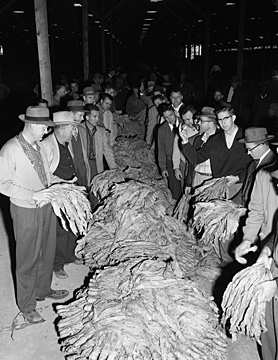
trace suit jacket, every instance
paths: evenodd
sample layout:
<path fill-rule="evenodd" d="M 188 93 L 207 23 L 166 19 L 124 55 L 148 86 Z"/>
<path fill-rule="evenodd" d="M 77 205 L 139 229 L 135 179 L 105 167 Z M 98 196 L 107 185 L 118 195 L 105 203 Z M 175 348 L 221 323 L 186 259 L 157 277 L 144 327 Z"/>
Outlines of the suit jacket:
<path fill-rule="evenodd" d="M 103 156 L 104 156 L 110 169 L 114 169 L 118 167 L 115 162 L 114 154 L 111 146 L 109 146 L 105 128 L 98 126 L 96 126 L 97 131 L 95 132 L 94 137 L 95 144 L 96 164 L 98 173 L 104 171 Z M 85 123 L 81 123 L 78 127 L 78 130 L 80 134 L 82 142 L 86 151 L 86 161 L 87 159 L 87 152 L 88 148 L 87 135 L 86 130 Z M 88 182 L 90 185 L 91 179 L 90 167 L 88 163 Z"/>
<path fill-rule="evenodd" d="M 277 170 L 278 166 L 278 162 L 277 161 L 265 167 L 257 173 L 248 207 L 248 214 L 245 225 L 243 228 L 243 240 L 248 240 L 254 243 L 259 235 L 260 239 L 262 240 L 270 236 L 271 232 L 273 231 L 274 219 L 275 214 L 278 208 L 278 198 L 276 186 L 274 185 L 271 174 L 272 171 Z"/>
<path fill-rule="evenodd" d="M 160 168 L 161 172 L 167 170 L 167 165 L 166 167 L 167 159 L 172 161 L 173 149 L 175 133 L 176 132 L 172 131 L 167 121 L 165 121 L 158 129 L 157 143 L 158 153 L 158 164 Z"/>
<path fill-rule="evenodd" d="M 232 175 L 239 176 L 239 184 L 244 181 L 246 174 L 246 169 L 251 161 L 251 157 L 247 155 L 243 144 L 237 141 L 244 136 L 241 128 L 239 128 L 236 134 L 231 148 L 229 149 L 226 143 L 224 131 L 221 130 L 215 134 L 210 136 L 207 142 L 198 150 L 188 143 L 182 146 L 181 149 L 186 158 L 194 165 L 200 164 L 210 158 L 212 173 L 214 178 L 219 178 L 225 176 Z"/>
<path fill-rule="evenodd" d="M 257 161 L 252 161 L 249 165 L 247 170 L 246 177 L 244 181 L 242 189 L 242 194 L 243 204 L 246 208 L 247 207 L 250 200 L 251 195 L 257 172 L 266 166 L 274 162 L 277 156 L 274 152 L 270 150 L 269 152 L 263 159 L 259 164 L 257 167 Z"/>

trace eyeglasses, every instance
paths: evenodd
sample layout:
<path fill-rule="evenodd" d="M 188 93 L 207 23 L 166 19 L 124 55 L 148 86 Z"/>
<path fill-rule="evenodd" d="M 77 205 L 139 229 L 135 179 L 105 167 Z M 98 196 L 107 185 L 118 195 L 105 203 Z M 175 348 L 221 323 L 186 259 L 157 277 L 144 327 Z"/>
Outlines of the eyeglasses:
<path fill-rule="evenodd" d="M 263 144 L 260 144 L 262 143 L 258 144 L 252 148 L 248 148 L 246 149 L 247 153 L 251 152 L 252 151 L 259 146 Z"/>
<path fill-rule="evenodd" d="M 232 117 L 231 115 L 226 117 L 225 117 L 221 119 L 219 118 L 218 117 L 218 122 L 223 121 L 225 121 Z"/>
<path fill-rule="evenodd" d="M 196 121 L 197 123 L 201 123 L 212 122 L 211 120 L 207 120 L 197 119 Z"/>

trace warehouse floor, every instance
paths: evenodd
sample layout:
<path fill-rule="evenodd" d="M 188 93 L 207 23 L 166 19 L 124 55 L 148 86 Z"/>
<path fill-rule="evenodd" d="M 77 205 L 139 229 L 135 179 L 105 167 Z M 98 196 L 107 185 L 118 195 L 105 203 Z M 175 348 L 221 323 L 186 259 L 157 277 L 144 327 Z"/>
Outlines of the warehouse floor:
<path fill-rule="evenodd" d="M 0 287 L 1 291 L 0 304 L 1 311 L 0 326 L 0 360 L 62 360 L 65 358 L 59 348 L 58 339 L 55 327 L 56 316 L 53 304 L 49 299 L 38 304 L 38 310 L 46 320 L 44 323 L 26 327 L 20 330 L 14 332 L 12 341 L 10 328 L 14 318 L 19 313 L 15 302 L 12 272 L 14 255 L 13 257 L 13 245 L 11 229 L 11 221 L 9 215 L 9 202 L 7 198 L 0 195 Z M 88 274 L 88 268 L 83 265 L 69 265 L 66 269 L 70 277 L 65 280 L 54 278 L 52 287 L 55 289 L 66 289 L 71 293 L 65 301 L 69 301 L 72 297 L 75 291 L 82 286 Z M 241 337 L 238 341 L 229 344 L 228 360 L 259 360 L 255 342 L 250 340 L 245 337 Z M 212 288 L 213 284 L 209 284 L 207 280 L 200 279 L 197 281 L 207 289 Z M 19 316 L 19 323 L 23 322 Z"/>

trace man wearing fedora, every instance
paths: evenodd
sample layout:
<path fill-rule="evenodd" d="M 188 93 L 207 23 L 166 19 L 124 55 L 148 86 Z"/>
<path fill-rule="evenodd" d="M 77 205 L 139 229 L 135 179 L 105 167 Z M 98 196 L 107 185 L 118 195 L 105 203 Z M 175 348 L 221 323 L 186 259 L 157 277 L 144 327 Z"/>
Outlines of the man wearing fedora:
<path fill-rule="evenodd" d="M 247 207 L 250 200 L 251 193 L 253 188 L 256 175 L 258 171 L 267 165 L 272 163 L 276 158 L 276 154 L 270 149 L 269 145 L 269 141 L 273 139 L 275 135 L 268 135 L 266 128 L 262 127 L 250 127 L 245 130 L 245 137 L 239 140 L 240 143 L 244 143 L 248 154 L 252 157 L 254 161 L 250 163 L 248 167 L 246 177 L 243 184 L 242 191 L 242 202 L 245 207 Z"/>
<path fill-rule="evenodd" d="M 262 282 L 257 286 L 257 291 L 261 293 L 261 301 L 266 301 L 265 314 L 265 323 L 267 331 L 261 334 L 261 341 L 262 345 L 261 350 L 263 360 L 278 360 L 278 344 L 277 340 L 278 334 L 278 290 L 277 286 L 278 284 L 278 243 L 277 220 L 277 204 L 276 207 L 276 211 L 273 223 L 274 223 L 274 229 L 265 244 L 257 260 L 257 263 L 261 263 L 265 265 L 266 268 L 270 269 L 273 278 L 274 279 Z M 276 162 L 276 166 L 269 167 L 268 172 L 269 178 L 276 193 L 276 197 L 278 198 L 278 167 Z M 246 259 L 236 257 L 239 262 L 246 263 Z M 250 246 L 248 251 L 254 251 L 256 247 L 254 246 Z M 258 175 L 265 171 L 261 170 Z"/>
<path fill-rule="evenodd" d="M 91 87 L 85 87 L 83 90 L 83 95 L 82 93 L 83 101 L 84 105 L 89 104 L 94 104 L 94 105 L 98 103 L 99 94 Z"/>
<path fill-rule="evenodd" d="M 73 113 L 68 111 L 60 111 L 53 114 L 53 121 L 55 126 L 54 133 L 45 138 L 41 143 L 47 153 L 50 169 L 51 172 L 58 177 L 67 181 L 77 179 L 76 170 L 74 164 L 72 151 L 69 146 L 73 134 L 77 125 L 74 119 Z M 56 250 L 54 266 L 54 273 L 56 277 L 64 279 L 68 277 L 68 275 L 64 269 L 64 265 L 73 262 L 78 263 L 82 263 L 81 259 L 77 259 L 75 255 L 76 237 L 71 231 L 66 231 L 62 226 L 59 219 L 57 219 L 57 233 Z"/>
<path fill-rule="evenodd" d="M 235 250 L 235 258 L 239 263 L 246 264 L 248 260 L 243 257 L 250 252 L 256 252 L 257 247 L 261 247 L 261 242 L 263 242 L 270 237 L 273 230 L 274 218 L 278 208 L 278 197 L 277 188 L 274 183 L 273 178 L 273 172 L 277 173 L 278 163 L 277 156 L 273 156 L 271 164 L 270 162 L 266 165 L 261 167 L 261 170 L 257 172 L 252 190 L 248 207 L 248 215 L 242 230 L 243 234 L 242 242 L 237 247 Z M 264 137 L 271 137 L 268 141 L 274 137 L 264 132 Z M 278 145 L 278 143 L 271 143 L 274 145 Z"/>
<path fill-rule="evenodd" d="M 17 305 L 27 321 L 31 323 L 39 323 L 45 321 L 36 310 L 36 301 L 51 298 L 55 300 L 61 299 L 69 295 L 67 290 L 52 290 L 51 286 L 56 242 L 56 217 L 53 212 L 50 202 L 52 198 L 51 192 L 47 189 L 56 179 L 51 174 L 46 153 L 39 143 L 47 132 L 48 126 L 53 127 L 54 123 L 49 118 L 49 109 L 37 106 L 28 107 L 25 114 L 18 116 L 24 123 L 24 128 L 21 133 L 8 141 L 2 148 L 0 152 L 0 192 L 10 197 L 11 207 L 10 207 L 16 243 L 16 291 Z M 37 203 L 42 201 L 47 204 L 38 208 Z"/>

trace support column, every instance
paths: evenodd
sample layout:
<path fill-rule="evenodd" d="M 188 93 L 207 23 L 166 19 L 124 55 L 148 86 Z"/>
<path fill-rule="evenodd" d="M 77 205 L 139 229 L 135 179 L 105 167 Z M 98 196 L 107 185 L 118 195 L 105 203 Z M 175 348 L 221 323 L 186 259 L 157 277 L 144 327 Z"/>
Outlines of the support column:
<path fill-rule="evenodd" d="M 239 12 L 239 33 L 238 40 L 239 38 L 238 47 L 237 67 L 237 74 L 238 80 L 240 85 L 242 85 L 243 73 L 243 65 L 244 45 L 244 39 L 245 35 L 244 34 L 245 30 L 244 28 L 245 14 L 245 10 L 246 0 L 240 0 L 239 3 L 240 3 Z"/>
<path fill-rule="evenodd" d="M 104 23 L 104 11 L 103 7 L 104 5 L 104 1 L 102 0 L 100 0 L 101 10 L 101 47 L 102 65 L 102 71 L 104 75 L 106 72 L 106 65 L 105 48 L 105 40 Z"/>
<path fill-rule="evenodd" d="M 89 77 L 89 55 L 88 36 L 88 0 L 82 0 L 82 14 L 83 34 L 83 40 L 82 44 L 83 48 L 83 71 L 84 81 L 87 81 Z"/>
<path fill-rule="evenodd" d="M 53 93 L 52 87 L 51 68 L 49 48 L 48 35 L 47 10 L 46 0 L 34 0 L 35 10 L 36 27 L 37 35 L 38 52 L 39 62 L 40 79 L 41 91 L 41 96 L 48 101 L 51 107 L 53 100 L 52 91 Z"/>

